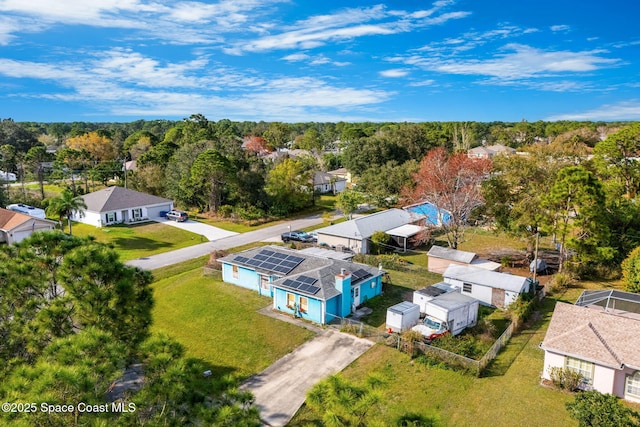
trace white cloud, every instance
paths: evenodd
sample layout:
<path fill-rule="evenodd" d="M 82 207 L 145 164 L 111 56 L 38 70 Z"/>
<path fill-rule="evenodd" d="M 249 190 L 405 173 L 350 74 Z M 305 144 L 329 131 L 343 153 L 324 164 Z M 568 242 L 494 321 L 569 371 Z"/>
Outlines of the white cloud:
<path fill-rule="evenodd" d="M 34 97 L 79 102 L 90 102 L 96 112 L 104 111 L 116 115 L 159 115 L 163 116 L 188 115 L 194 111 L 213 112 L 216 117 L 236 117 L 240 118 L 273 117 L 276 113 L 280 120 L 299 120 L 313 110 L 316 117 L 335 115 L 324 110 L 337 110 L 352 114 L 365 111 L 389 99 L 392 94 L 381 90 L 336 85 L 320 79 L 305 77 L 271 77 L 247 71 L 241 71 L 219 64 L 212 64 L 206 56 L 178 63 L 166 63 L 130 50 L 115 49 L 107 52 L 85 54 L 89 57 L 85 62 L 60 62 L 53 64 L 0 59 L 0 75 L 18 79 L 22 78 L 46 80 L 53 89 L 43 93 L 33 94 L 18 92 L 7 96 Z"/>
<path fill-rule="evenodd" d="M 439 58 L 432 56 L 413 55 L 403 58 L 396 58 L 396 62 L 400 61 L 406 64 L 417 66 L 427 70 L 450 74 L 487 76 L 509 80 L 513 80 L 537 77 L 546 77 L 567 74 L 592 72 L 602 68 L 616 66 L 621 60 L 602 56 L 607 52 L 599 50 L 574 52 L 570 51 L 548 51 L 520 44 L 508 44 L 501 49 L 508 53 L 499 53 L 488 59 Z"/>
<path fill-rule="evenodd" d="M 380 71 L 379 74 L 384 77 L 394 78 L 403 77 L 409 74 L 409 71 L 405 69 L 390 69 L 388 70 Z"/>
<path fill-rule="evenodd" d="M 284 27 L 281 33 L 264 36 L 252 41 L 244 41 L 227 48 L 226 52 L 232 54 L 240 54 L 244 52 L 260 52 L 287 49 L 310 49 L 324 45 L 330 42 L 342 42 L 365 36 L 388 35 L 409 32 L 416 29 L 441 24 L 450 20 L 465 18 L 470 12 L 452 12 L 436 15 L 440 6 L 427 11 L 408 12 L 396 10 L 387 10 L 382 4 L 367 8 L 349 8 L 330 14 L 313 16 L 299 21 L 288 27 Z"/>
<path fill-rule="evenodd" d="M 572 28 L 568 25 L 554 25 L 550 27 L 551 31 L 556 32 L 567 32 Z"/>
<path fill-rule="evenodd" d="M 298 62 L 308 60 L 311 58 L 308 54 L 302 53 L 296 53 L 288 55 L 287 55 L 282 58 L 284 60 L 290 62 Z"/>
<path fill-rule="evenodd" d="M 629 101 L 624 101 L 613 104 L 606 104 L 591 110 L 581 112 L 560 114 L 551 116 L 545 119 L 551 121 L 564 120 L 587 121 L 612 121 L 635 120 L 640 120 L 640 102 L 637 100 L 631 100 Z"/>
<path fill-rule="evenodd" d="M 419 87 L 432 86 L 435 84 L 435 80 L 431 79 L 428 79 L 426 80 L 415 82 L 410 83 L 409 86 L 415 87 Z"/>

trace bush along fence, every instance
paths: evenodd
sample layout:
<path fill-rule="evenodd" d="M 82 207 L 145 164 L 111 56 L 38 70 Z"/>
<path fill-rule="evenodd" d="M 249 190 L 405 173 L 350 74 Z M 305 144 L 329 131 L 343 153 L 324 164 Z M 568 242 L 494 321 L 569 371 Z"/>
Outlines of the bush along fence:
<path fill-rule="evenodd" d="M 533 312 L 538 304 L 544 297 L 544 293 L 539 293 L 534 296 L 519 300 L 511 322 L 506 329 L 483 356 L 476 360 L 423 342 L 421 334 L 409 332 L 404 334 L 390 333 L 378 329 L 353 319 L 344 318 L 337 324 L 332 325 L 339 328 L 343 332 L 350 333 L 360 337 L 369 339 L 377 343 L 396 348 L 414 357 L 423 355 L 430 359 L 435 359 L 449 366 L 463 370 L 475 376 L 480 376 L 491 362 L 507 344 L 511 338 Z"/>

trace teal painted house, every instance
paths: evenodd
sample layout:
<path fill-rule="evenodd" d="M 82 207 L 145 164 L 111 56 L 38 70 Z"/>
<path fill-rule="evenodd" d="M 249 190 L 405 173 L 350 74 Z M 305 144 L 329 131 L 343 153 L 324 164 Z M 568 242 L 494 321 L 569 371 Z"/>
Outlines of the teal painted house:
<path fill-rule="evenodd" d="M 367 300 L 381 294 L 383 270 L 362 264 L 304 254 L 297 251 L 276 246 L 256 248 L 218 259 L 222 264 L 223 281 L 258 292 L 263 295 L 272 297 L 274 309 L 321 324 L 350 315 L 360 305 Z"/>

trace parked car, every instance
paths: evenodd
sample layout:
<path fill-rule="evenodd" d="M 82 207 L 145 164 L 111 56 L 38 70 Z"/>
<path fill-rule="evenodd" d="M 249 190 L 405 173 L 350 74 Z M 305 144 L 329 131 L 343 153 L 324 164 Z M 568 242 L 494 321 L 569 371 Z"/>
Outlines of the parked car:
<path fill-rule="evenodd" d="M 282 242 L 296 241 L 305 242 L 309 243 L 314 242 L 314 238 L 306 232 L 299 230 L 295 230 L 297 231 L 286 232 L 281 235 Z"/>
<path fill-rule="evenodd" d="M 179 222 L 183 222 L 187 220 L 188 219 L 188 215 L 186 212 L 177 210 L 172 210 L 167 213 L 166 216 L 167 219 L 172 220 Z"/>

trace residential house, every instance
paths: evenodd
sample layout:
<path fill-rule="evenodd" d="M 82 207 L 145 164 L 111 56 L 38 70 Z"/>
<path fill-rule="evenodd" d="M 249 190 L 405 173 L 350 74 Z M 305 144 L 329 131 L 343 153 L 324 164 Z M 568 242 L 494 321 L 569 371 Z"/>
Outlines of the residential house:
<path fill-rule="evenodd" d="M 390 235 L 399 246 L 406 249 L 409 239 L 424 230 L 422 224 L 424 217 L 401 209 L 395 209 L 386 210 L 315 230 L 318 235 L 318 243 L 337 248 L 343 248 L 358 253 L 369 253 L 371 236 L 376 232 L 382 231 Z"/>
<path fill-rule="evenodd" d="M 346 261 L 315 256 L 278 246 L 268 246 L 251 249 L 217 259 L 222 265 L 222 276 L 224 281 L 259 293 L 273 298 L 273 308 L 320 324 L 326 324 L 336 319 L 346 317 L 365 301 L 382 293 L 382 277 L 385 272 L 379 268 Z"/>
<path fill-rule="evenodd" d="M 427 255 L 428 257 L 428 271 L 439 274 L 443 274 L 449 265 L 454 264 L 454 265 L 469 266 L 495 271 L 499 271 L 501 267 L 500 264 L 492 261 L 479 258 L 475 253 L 457 250 L 435 245 L 432 246 Z"/>
<path fill-rule="evenodd" d="M 327 193 L 336 194 L 341 192 L 346 189 L 347 180 L 346 179 L 332 174 L 328 172 L 315 172 L 314 177 L 314 192 L 323 194 Z"/>
<path fill-rule="evenodd" d="M 51 230 L 56 227 L 56 222 L 49 220 L 35 217 L 22 213 L 0 208 L 0 243 L 7 243 L 9 244 L 18 243 L 29 236 L 34 232 Z"/>
<path fill-rule="evenodd" d="M 338 178 L 342 178 L 346 180 L 347 183 L 350 183 L 352 179 L 352 176 L 350 172 L 345 168 L 340 168 L 327 172 L 330 174 Z"/>
<path fill-rule="evenodd" d="M 122 223 L 126 224 L 147 221 L 160 216 L 161 211 L 169 211 L 173 209 L 173 202 L 167 199 L 116 186 L 112 186 L 95 192 L 81 196 L 87 207 L 85 211 L 81 213 L 76 212 L 72 215 L 71 220 L 99 227 Z"/>
<path fill-rule="evenodd" d="M 473 148 L 467 151 L 467 156 L 470 158 L 482 158 L 489 159 L 499 154 L 515 154 L 516 150 L 510 147 L 505 146 L 501 144 L 497 144 L 489 146 L 481 146 Z"/>
<path fill-rule="evenodd" d="M 438 227 L 450 223 L 452 217 L 450 212 L 444 209 L 438 208 L 435 204 L 425 201 L 419 203 L 403 207 L 403 209 L 425 218 L 425 224 L 431 226 L 436 226 Z"/>
<path fill-rule="evenodd" d="M 551 381 L 551 368 L 566 368 L 581 374 L 582 378 L 580 388 L 597 390 L 602 393 L 608 393 L 635 402 L 640 402 L 640 327 L 640 318 L 634 312 L 629 316 L 619 311 L 611 311 L 601 306 L 581 306 L 558 302 L 555 307 L 547 332 L 540 346 L 545 352 L 543 378 Z M 635 295 L 638 304 L 640 302 L 640 295 Z"/>
<path fill-rule="evenodd" d="M 501 308 L 506 308 L 517 299 L 520 294 L 531 291 L 532 281 L 530 278 L 473 267 L 452 264 L 448 266 L 443 275 L 444 281 L 449 284 L 459 288 L 462 294 L 470 296 L 479 300 L 481 304 Z"/>

